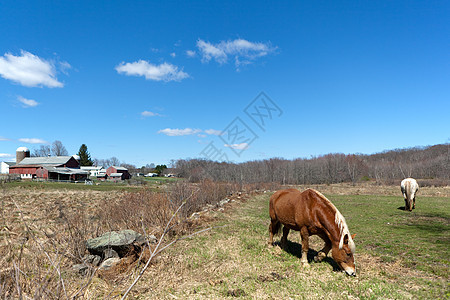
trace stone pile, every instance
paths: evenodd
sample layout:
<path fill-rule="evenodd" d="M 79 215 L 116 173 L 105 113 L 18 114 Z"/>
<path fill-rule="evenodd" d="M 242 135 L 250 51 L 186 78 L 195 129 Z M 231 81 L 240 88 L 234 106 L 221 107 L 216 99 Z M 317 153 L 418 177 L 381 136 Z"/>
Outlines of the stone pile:
<path fill-rule="evenodd" d="M 147 239 L 142 235 L 132 230 L 123 230 L 121 231 L 116 231 L 108 232 L 96 238 L 90 239 L 86 241 L 86 247 L 89 253 L 83 257 L 83 263 L 75 265 L 71 268 L 76 272 L 82 275 L 86 275 L 90 267 L 98 267 L 99 270 L 107 270 L 121 262 L 124 258 L 141 252 L 144 245 L 148 242 L 152 244 L 157 242 L 156 236 L 152 235 L 148 236 Z"/>

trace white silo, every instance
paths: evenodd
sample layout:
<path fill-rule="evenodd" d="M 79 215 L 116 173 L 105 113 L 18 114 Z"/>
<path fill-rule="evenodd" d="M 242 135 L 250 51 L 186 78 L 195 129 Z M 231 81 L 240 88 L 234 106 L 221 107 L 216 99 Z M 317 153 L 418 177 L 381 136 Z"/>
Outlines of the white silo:
<path fill-rule="evenodd" d="M 18 147 L 16 151 L 16 164 L 17 164 L 25 158 L 28 157 L 30 157 L 30 150 L 26 147 Z"/>

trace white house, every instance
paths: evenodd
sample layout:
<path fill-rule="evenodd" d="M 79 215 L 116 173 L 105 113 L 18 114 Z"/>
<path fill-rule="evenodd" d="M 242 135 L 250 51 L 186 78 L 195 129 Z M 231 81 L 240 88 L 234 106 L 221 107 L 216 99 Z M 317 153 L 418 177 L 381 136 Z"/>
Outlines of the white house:
<path fill-rule="evenodd" d="M 9 167 L 16 164 L 15 162 L 1 162 L 0 165 L 0 174 L 9 174 Z"/>
<path fill-rule="evenodd" d="M 106 169 L 101 166 L 81 166 L 80 168 L 83 170 L 89 171 L 90 172 L 90 176 L 93 176 L 98 177 L 99 175 L 103 175 L 102 176 L 106 174 Z"/>

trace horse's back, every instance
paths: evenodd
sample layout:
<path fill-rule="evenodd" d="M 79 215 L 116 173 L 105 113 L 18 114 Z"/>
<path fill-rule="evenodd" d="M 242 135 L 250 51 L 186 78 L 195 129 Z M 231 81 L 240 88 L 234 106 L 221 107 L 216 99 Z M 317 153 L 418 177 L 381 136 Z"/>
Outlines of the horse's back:
<path fill-rule="evenodd" d="M 293 229 L 295 229 L 304 222 L 305 218 L 305 213 L 310 211 L 309 206 L 311 198 L 310 197 L 310 189 L 302 192 L 296 189 L 288 189 L 284 190 L 281 190 L 275 193 L 272 196 L 270 200 L 270 215 L 273 220 L 278 220 L 283 224 L 287 225 Z"/>
<path fill-rule="evenodd" d="M 410 196 L 417 192 L 419 188 L 419 186 L 416 180 L 412 178 L 407 178 L 401 181 L 401 188 L 402 192 L 406 194 L 408 196 Z"/>

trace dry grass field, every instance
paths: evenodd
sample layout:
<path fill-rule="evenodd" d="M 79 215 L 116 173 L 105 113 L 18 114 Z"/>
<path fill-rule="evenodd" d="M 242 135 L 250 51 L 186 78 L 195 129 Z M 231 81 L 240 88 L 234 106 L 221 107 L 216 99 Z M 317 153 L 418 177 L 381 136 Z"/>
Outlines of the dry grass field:
<path fill-rule="evenodd" d="M 233 200 L 222 207 L 202 212 L 188 222 L 177 219 L 178 224 L 166 237 L 164 244 L 197 230 L 213 227 L 207 231 L 172 245 L 156 259 L 130 293 L 130 298 L 145 299 L 217 299 L 233 297 L 271 299 L 275 298 L 376 299 L 445 298 L 449 296 L 448 257 L 450 213 L 450 187 L 423 187 L 418 195 L 417 208 L 411 213 L 396 209 L 403 204 L 399 187 L 389 186 L 339 184 L 335 185 L 309 186 L 322 192 L 333 201 L 346 218 L 352 233 L 356 233 L 358 277 L 352 278 L 334 270 L 332 259 L 320 264 L 312 263 L 309 269 L 302 268 L 299 262 L 300 251 L 299 234 L 291 233 L 288 251 L 267 246 L 268 206 L 269 191 L 229 197 Z M 0 241 L 0 294 L 2 298 L 67 298 L 116 298 L 121 296 L 143 266 L 137 262 L 116 274 L 96 274 L 84 277 L 72 271 L 72 265 L 78 263 L 85 253 L 84 240 L 97 236 L 106 231 L 130 228 L 139 231 L 161 235 L 163 225 L 171 216 L 173 209 L 163 206 L 169 197 L 162 192 L 155 198 L 155 193 L 138 189 L 129 192 L 116 190 L 108 191 L 57 189 L 45 189 L 33 187 L 14 187 L 1 190 Z M 319 249 L 322 245 L 320 239 L 313 239 L 311 249 Z M 150 199 L 143 214 L 142 199 Z M 190 197 L 178 191 L 180 197 Z"/>

